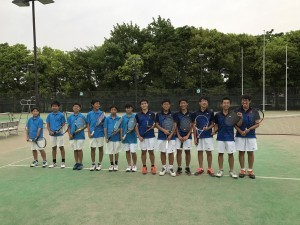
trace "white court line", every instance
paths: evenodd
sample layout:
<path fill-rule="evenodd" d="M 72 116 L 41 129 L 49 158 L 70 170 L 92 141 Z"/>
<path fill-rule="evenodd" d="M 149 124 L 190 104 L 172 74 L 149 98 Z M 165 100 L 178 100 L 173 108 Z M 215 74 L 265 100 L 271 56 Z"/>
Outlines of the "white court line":
<path fill-rule="evenodd" d="M 1 150 L 0 154 L 4 153 L 13 152 L 11 151 L 16 151 L 29 147 L 27 145 L 25 146 L 14 149 L 2 152 Z"/>
<path fill-rule="evenodd" d="M 31 156 L 26 158 L 25 158 L 21 160 L 10 163 L 0 167 L 0 169 L 3 168 L 10 166 L 13 164 L 27 160 L 33 157 Z"/>
<path fill-rule="evenodd" d="M 290 177 L 286 178 L 282 177 L 272 177 L 260 176 L 256 176 L 256 178 L 265 179 L 281 180 L 285 180 L 300 181 L 300 178 L 294 178 Z M 30 168 L 30 166 L 28 165 L 15 165 L 9 164 L 4 167 L 26 167 Z M 61 169 L 60 166 L 58 166 L 53 169 Z M 65 167 L 65 169 L 71 169 L 74 167 Z M 101 169 L 101 171 L 107 171 L 109 170 L 107 169 Z M 118 170 L 121 172 L 126 172 L 126 170 Z M 200 176 L 208 176 L 208 174 L 203 174 Z M 83 168 L 83 170 L 89 170 L 89 168 Z M 229 177 L 229 175 L 224 175 L 224 177 Z M 139 173 L 142 171 L 137 171 L 138 174 Z M 41 166 L 37 166 L 41 168 L 43 167 Z M 131 173 L 135 173 L 137 172 L 129 172 Z M 100 172 L 100 171 L 96 171 L 99 172 Z M 1 166 L 0 168 L 2 168 Z"/>

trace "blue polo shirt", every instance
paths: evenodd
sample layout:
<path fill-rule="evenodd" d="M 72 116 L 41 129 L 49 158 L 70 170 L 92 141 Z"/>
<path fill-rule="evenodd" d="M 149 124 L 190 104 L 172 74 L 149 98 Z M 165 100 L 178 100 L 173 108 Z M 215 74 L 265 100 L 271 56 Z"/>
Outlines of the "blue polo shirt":
<path fill-rule="evenodd" d="M 96 126 L 98 118 L 104 112 L 100 110 L 96 111 L 92 110 L 93 111 L 88 112 L 87 117 L 87 123 L 89 124 L 90 128 L 89 127 L 90 131 L 91 134 L 94 130 L 93 138 L 105 137 L 104 136 L 104 129 L 103 124 L 98 126 L 97 127 Z M 94 128 L 96 127 L 96 129 Z"/>
<path fill-rule="evenodd" d="M 80 140 L 85 139 L 85 135 L 84 130 L 80 131 L 80 132 L 75 134 L 75 136 L 74 134 L 76 129 L 75 122 L 78 118 L 84 118 L 82 119 L 86 120 L 85 116 L 83 114 L 79 113 L 77 114 L 78 115 L 72 114 L 68 117 L 67 121 L 69 125 L 70 133 L 73 134 L 74 136 L 73 137 L 74 140 Z"/>
<path fill-rule="evenodd" d="M 57 131 L 66 121 L 64 114 L 61 112 L 59 111 L 55 113 L 53 112 L 52 112 L 48 115 L 46 120 L 47 124 L 50 124 L 50 130 L 53 132 Z M 64 134 L 58 133 L 57 133 L 53 136 L 61 136 Z"/>
<path fill-rule="evenodd" d="M 207 117 L 209 122 L 208 126 L 210 126 L 214 121 L 214 113 L 212 109 L 207 109 L 203 111 L 199 110 L 193 113 L 192 120 L 195 124 L 196 117 L 199 115 L 203 115 Z M 200 138 L 211 138 L 212 136 L 212 129 L 204 131 L 203 131 L 200 136 Z"/>
<path fill-rule="evenodd" d="M 126 132 L 127 130 L 127 124 L 129 120 L 129 119 L 134 118 L 136 114 L 132 113 L 131 115 L 126 114 L 122 116 L 122 123 L 123 137 L 126 134 L 126 138 L 121 142 L 124 143 L 132 143 L 136 144 L 137 142 L 137 136 L 135 130 L 130 131 L 132 132 L 127 133 L 127 135 Z"/>
<path fill-rule="evenodd" d="M 178 130 L 181 137 L 183 137 L 187 135 L 188 133 L 189 132 L 185 132 L 181 130 L 180 129 L 180 124 L 181 120 L 185 117 L 190 117 L 192 123 L 192 112 L 191 114 L 188 110 L 184 115 L 181 111 L 178 112 L 174 114 L 174 119 L 177 124 Z M 188 139 L 192 139 L 192 136 L 191 133 Z"/>
<path fill-rule="evenodd" d="M 159 124 L 162 127 L 163 122 L 166 117 L 171 116 L 173 117 L 175 123 L 174 115 L 173 115 L 170 110 L 168 113 L 164 113 L 163 111 L 158 113 L 157 113 L 155 118 L 155 122 Z M 167 140 L 167 136 L 160 130 L 158 130 L 158 140 Z M 173 135 L 171 139 L 171 140 L 175 140 L 175 135 Z"/>
<path fill-rule="evenodd" d="M 109 138 L 111 136 L 110 141 L 112 142 L 116 142 L 121 141 L 120 136 L 120 132 L 117 132 L 119 133 L 113 135 L 112 137 L 111 135 L 113 131 L 114 131 L 114 127 L 117 121 L 121 119 L 122 118 L 116 115 L 116 117 L 114 118 L 111 117 L 111 115 L 107 117 L 106 118 L 104 124 L 104 128 L 108 129 L 107 130 L 107 134 Z M 120 127 L 121 129 L 121 124 Z"/>
<path fill-rule="evenodd" d="M 147 139 L 155 137 L 154 130 L 154 129 L 149 130 L 146 134 L 145 131 L 153 125 L 155 121 L 155 116 L 154 112 L 149 111 L 145 113 L 141 112 L 137 113 L 135 117 L 138 125 L 138 129 L 141 136 L 145 139 Z"/>
<path fill-rule="evenodd" d="M 225 118 L 226 116 L 222 111 L 215 114 L 214 121 L 218 126 L 217 140 L 220 141 L 234 141 L 234 126 L 229 126 L 225 124 Z"/>
<path fill-rule="evenodd" d="M 252 108 L 250 107 L 246 112 L 242 107 L 238 109 L 237 112 L 241 112 L 243 115 L 243 121 L 241 126 L 239 127 L 242 131 L 246 129 L 247 128 L 249 128 L 256 123 L 255 122 L 253 119 Z M 256 138 L 255 129 L 254 130 L 250 130 L 245 136 L 242 136 L 237 130 L 236 133 L 236 137 L 247 138 Z"/>
<path fill-rule="evenodd" d="M 41 129 L 40 133 L 39 138 L 42 138 L 43 136 L 43 120 L 38 116 L 36 117 L 32 117 L 28 119 L 27 124 L 26 126 L 29 131 L 29 138 L 31 139 L 35 139 L 37 136 L 38 129 L 41 128 Z"/>

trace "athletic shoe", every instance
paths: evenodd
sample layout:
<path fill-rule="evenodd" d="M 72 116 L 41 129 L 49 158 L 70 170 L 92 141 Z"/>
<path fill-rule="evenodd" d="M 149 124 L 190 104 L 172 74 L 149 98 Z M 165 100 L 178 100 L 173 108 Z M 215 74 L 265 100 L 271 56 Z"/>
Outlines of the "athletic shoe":
<path fill-rule="evenodd" d="M 114 171 L 118 171 L 118 165 L 114 165 Z"/>
<path fill-rule="evenodd" d="M 211 168 L 207 170 L 207 172 L 210 176 L 215 177 L 215 176 L 214 172 L 212 168 Z"/>
<path fill-rule="evenodd" d="M 147 173 L 147 168 L 148 167 L 144 166 L 142 168 L 142 174 L 146 175 Z"/>
<path fill-rule="evenodd" d="M 166 168 L 164 167 L 162 167 L 162 169 L 159 173 L 160 176 L 164 176 L 166 173 Z"/>
<path fill-rule="evenodd" d="M 90 168 L 90 169 L 88 170 L 93 171 L 96 169 L 96 165 L 97 164 L 93 163 Z"/>
<path fill-rule="evenodd" d="M 196 172 L 193 174 L 196 176 L 200 175 L 204 173 L 204 169 L 202 168 L 198 168 Z"/>
<path fill-rule="evenodd" d="M 114 165 L 110 165 L 109 170 L 109 172 L 112 172 L 114 169 Z"/>
<path fill-rule="evenodd" d="M 62 169 L 65 168 L 65 162 L 63 162 L 62 161 L 61 166 Z"/>
<path fill-rule="evenodd" d="M 178 167 L 176 173 L 178 175 L 182 174 L 182 168 L 180 167 Z"/>
<path fill-rule="evenodd" d="M 47 161 L 43 161 L 42 167 L 45 168 L 49 165 L 48 164 Z"/>
<path fill-rule="evenodd" d="M 248 171 L 248 175 L 251 179 L 255 179 L 255 175 L 253 171 Z"/>
<path fill-rule="evenodd" d="M 57 167 L 57 164 L 55 163 L 52 164 L 48 166 L 48 168 L 52 168 Z"/>
<path fill-rule="evenodd" d="M 191 172 L 189 167 L 187 167 L 185 168 L 185 172 L 189 177 L 191 174 Z"/>
<path fill-rule="evenodd" d="M 131 172 L 131 166 L 129 166 L 126 168 L 126 172 Z"/>
<path fill-rule="evenodd" d="M 238 179 L 238 177 L 236 173 L 234 172 L 236 171 L 229 171 L 230 177 L 235 178 L 233 179 Z"/>
<path fill-rule="evenodd" d="M 135 166 L 132 166 L 132 172 L 136 172 L 137 170 L 137 166 L 133 165 Z"/>
<path fill-rule="evenodd" d="M 244 178 L 246 174 L 246 171 L 243 169 L 241 169 L 239 175 L 240 178 Z"/>
<path fill-rule="evenodd" d="M 151 173 L 154 175 L 156 175 L 156 168 L 157 167 L 153 166 L 151 168 Z"/>
<path fill-rule="evenodd" d="M 176 175 L 176 173 L 175 173 L 173 168 L 171 168 L 170 167 L 169 172 L 172 177 L 175 177 Z"/>
<path fill-rule="evenodd" d="M 38 166 L 38 162 L 35 160 L 31 163 L 30 167 L 37 167 Z"/>
<path fill-rule="evenodd" d="M 102 165 L 99 163 L 98 162 L 96 169 L 98 171 L 100 171 L 102 169 Z"/>
<path fill-rule="evenodd" d="M 221 177 L 224 175 L 224 170 L 219 170 L 216 175 L 216 177 L 220 178 Z"/>
<path fill-rule="evenodd" d="M 83 168 L 83 164 L 79 163 L 77 167 L 77 170 L 82 170 Z"/>
<path fill-rule="evenodd" d="M 79 163 L 76 163 L 75 165 L 74 163 L 73 170 L 77 170 Z"/>

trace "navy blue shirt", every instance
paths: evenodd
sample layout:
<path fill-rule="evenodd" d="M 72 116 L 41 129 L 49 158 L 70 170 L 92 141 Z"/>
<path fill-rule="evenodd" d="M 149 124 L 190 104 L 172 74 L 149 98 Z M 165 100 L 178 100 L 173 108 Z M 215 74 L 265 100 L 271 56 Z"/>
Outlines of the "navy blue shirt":
<path fill-rule="evenodd" d="M 246 112 L 242 107 L 238 109 L 237 112 L 241 112 L 243 115 L 243 120 L 242 124 L 239 128 L 243 131 L 248 128 L 249 128 L 255 124 L 255 121 L 253 119 L 252 108 L 250 107 Z M 256 138 L 255 129 L 252 130 L 251 130 L 244 136 L 242 136 L 237 130 L 236 134 L 236 137 L 249 138 Z"/>
<path fill-rule="evenodd" d="M 180 128 L 180 124 L 181 120 L 185 117 L 190 117 L 192 123 L 193 114 L 188 111 L 184 114 L 180 111 L 174 114 L 174 119 L 177 124 L 178 130 L 181 137 L 183 137 L 187 135 L 189 131 L 182 131 Z M 192 136 L 191 133 L 188 139 L 192 139 Z"/>
<path fill-rule="evenodd" d="M 212 109 L 206 109 L 206 110 L 202 112 L 203 111 L 199 110 L 193 113 L 192 120 L 195 124 L 195 121 L 197 117 L 197 116 L 202 115 L 206 117 L 207 117 L 208 121 L 208 125 L 206 126 L 210 126 L 214 121 L 214 113 Z M 211 138 L 212 136 L 212 129 L 208 129 L 210 130 L 206 130 L 201 133 L 200 138 Z M 206 123 L 204 120 L 203 123 Z"/>
<path fill-rule="evenodd" d="M 28 119 L 27 126 L 26 124 L 28 131 L 29 129 L 29 137 L 30 139 L 34 139 L 37 138 L 37 133 L 39 128 L 41 128 L 40 134 L 39 135 L 39 139 L 43 137 L 43 120 L 38 116 L 36 117 L 32 117 Z"/>
<path fill-rule="evenodd" d="M 63 113 L 58 111 L 59 112 L 55 112 L 57 113 L 51 112 L 47 117 L 46 121 L 49 125 L 50 123 L 50 130 L 53 132 L 57 131 L 64 123 L 66 123 L 65 117 Z M 64 134 L 58 133 L 57 133 L 53 136 L 61 136 Z"/>
<path fill-rule="evenodd" d="M 145 133 L 145 131 L 151 127 L 152 127 L 155 122 L 155 116 L 154 112 L 149 111 L 145 113 L 141 112 L 137 113 L 135 117 L 138 125 L 138 129 L 140 134 L 143 138 L 147 139 L 155 137 L 154 130 L 155 129 L 152 129 Z"/>
<path fill-rule="evenodd" d="M 225 119 L 226 115 L 224 115 L 222 111 L 215 114 L 214 121 L 218 126 L 217 140 L 220 141 L 234 141 L 234 126 L 229 126 L 225 124 Z"/>
<path fill-rule="evenodd" d="M 171 116 L 173 117 L 175 123 L 174 115 L 173 115 L 170 110 L 169 112 L 165 114 L 164 112 L 157 113 L 155 119 L 156 123 L 157 123 L 162 127 L 163 122 L 166 117 Z M 158 140 L 167 140 L 167 136 L 160 130 L 158 130 Z M 173 135 L 171 139 L 171 140 L 175 140 L 175 135 Z"/>

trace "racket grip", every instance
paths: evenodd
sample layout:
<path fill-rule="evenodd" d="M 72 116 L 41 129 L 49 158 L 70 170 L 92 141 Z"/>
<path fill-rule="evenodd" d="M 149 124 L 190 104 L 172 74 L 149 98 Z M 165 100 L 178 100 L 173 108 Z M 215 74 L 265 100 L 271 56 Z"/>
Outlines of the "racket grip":
<path fill-rule="evenodd" d="M 166 145 L 165 149 L 166 148 L 167 151 L 169 146 L 169 141 L 167 139 Z"/>
<path fill-rule="evenodd" d="M 95 131 L 92 131 L 91 136 L 93 136 L 94 132 Z"/>

